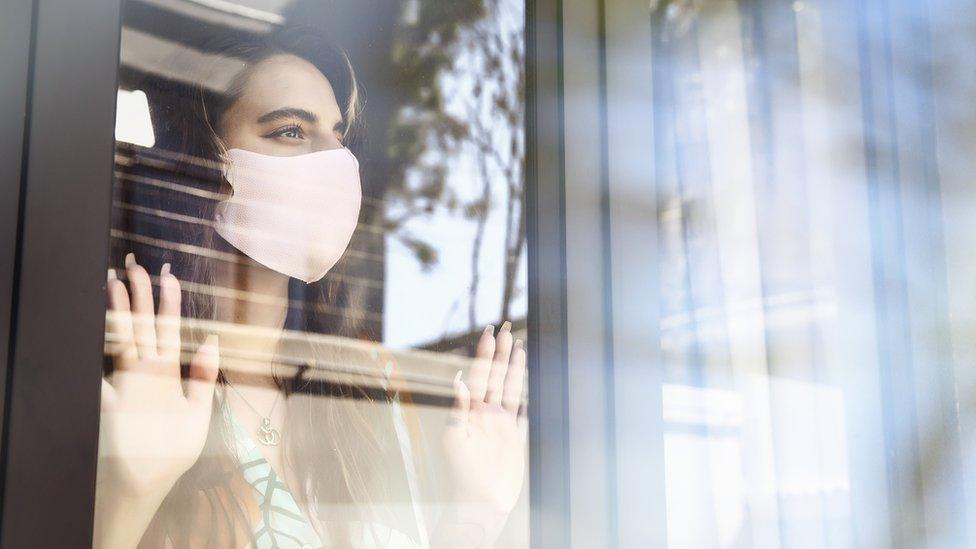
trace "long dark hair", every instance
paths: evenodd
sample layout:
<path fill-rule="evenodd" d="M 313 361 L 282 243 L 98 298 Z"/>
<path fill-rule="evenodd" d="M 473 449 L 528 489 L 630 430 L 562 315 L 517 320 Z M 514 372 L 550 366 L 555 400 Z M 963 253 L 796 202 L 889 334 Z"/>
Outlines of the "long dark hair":
<path fill-rule="evenodd" d="M 284 430 L 284 456 L 302 486 L 293 487 L 298 502 L 328 507 L 324 517 L 332 539 L 349 539 L 345 526 L 352 520 L 379 520 L 404 525 L 405 517 L 378 515 L 372 503 L 399 497 L 396 479 L 378 478 L 381 466 L 399 458 L 399 447 L 390 421 L 387 392 L 367 389 L 377 385 L 371 369 L 377 361 L 367 353 L 339 353 L 305 342 L 305 361 L 295 361 L 295 352 L 286 361 L 273 360 L 273 379 L 289 398 L 289 415 Z M 163 100 L 151 104 L 153 123 L 164 137 L 161 146 L 177 153 L 176 175 L 185 175 L 200 192 L 191 207 L 202 221 L 212 220 L 217 200 L 232 191 L 218 169 L 223 151 L 216 130 L 224 113 L 240 97 L 250 67 L 272 55 L 291 54 L 311 62 L 328 78 L 344 115 L 343 130 L 345 144 L 354 150 L 362 135 L 360 120 L 361 94 L 348 57 L 313 30 L 288 26 L 268 35 L 216 37 L 203 48 L 212 58 L 239 63 L 240 70 L 224 89 L 215 89 L 206 82 L 167 82 Z M 247 510 L 233 486 L 240 479 L 233 453 L 234 441 L 224 409 L 216 399 L 210 432 L 201 458 L 184 474 L 165 499 L 142 541 L 145 547 L 237 546 L 243 541 L 254 542 Z M 324 279 L 308 286 L 291 281 L 286 328 L 298 333 L 331 334 L 347 338 L 374 339 L 363 273 L 383 266 L 367 253 L 355 252 L 363 241 L 372 237 L 361 222 L 346 254 Z M 214 253 L 186 253 L 174 258 L 173 271 L 184 284 L 184 318 L 214 320 L 215 264 L 219 261 L 245 261 L 241 255 L 214 232 L 208 223 L 199 223 L 177 235 L 178 241 L 194 250 L 208 250 Z M 316 373 L 323 364 L 336 368 L 353 365 L 340 376 L 345 382 L 331 382 Z M 211 523 L 204 541 L 201 530 L 189 526 L 208 516 Z"/>

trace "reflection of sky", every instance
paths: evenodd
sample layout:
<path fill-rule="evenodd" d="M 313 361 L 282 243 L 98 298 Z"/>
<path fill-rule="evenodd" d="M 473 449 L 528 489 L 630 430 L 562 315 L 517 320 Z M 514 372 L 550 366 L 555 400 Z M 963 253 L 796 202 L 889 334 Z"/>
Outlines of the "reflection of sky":
<path fill-rule="evenodd" d="M 423 272 L 413 254 L 395 239 L 387 238 L 386 285 L 384 313 L 384 342 L 393 347 L 404 347 L 427 342 L 468 330 L 468 293 L 471 277 L 470 264 L 476 226 L 473 221 L 439 210 L 428 219 L 414 219 L 407 223 L 407 229 L 413 234 L 421 235 L 439 250 L 440 260 L 427 272 Z M 496 188 L 494 206 L 489 215 L 480 257 L 480 280 L 476 304 L 477 320 L 481 325 L 498 321 L 504 278 L 504 191 Z M 466 173 L 474 174 L 470 164 L 464 169 L 464 159 L 457 159 L 458 168 L 450 183 L 466 196 L 480 191 L 476 177 L 465 177 Z M 527 300 L 524 292 L 514 300 L 512 310 L 519 317 L 524 316 Z M 518 287 L 525 288 L 524 253 Z"/>
<path fill-rule="evenodd" d="M 430 243 L 438 252 L 438 263 L 426 271 L 422 270 L 413 253 L 393 238 L 387 239 L 384 317 L 384 342 L 392 347 L 409 347 L 465 332 L 470 329 L 468 316 L 472 253 L 477 225 L 475 220 L 465 219 L 461 214 L 439 209 L 429 217 L 412 219 L 405 224 L 404 231 Z M 500 321 L 504 276 L 507 189 L 504 177 L 493 168 L 491 207 L 479 256 L 479 284 L 475 303 L 477 327 Z M 448 164 L 448 183 L 464 203 L 480 197 L 482 183 L 474 151 L 464 149 L 454 157 L 432 160 Z M 467 53 L 459 57 L 458 72 L 442 82 L 450 99 L 445 108 L 457 115 L 463 115 L 472 96 L 471 88 L 480 76 L 478 62 Z M 523 250 L 511 312 L 512 318 L 523 318 L 527 309 L 525 255 Z M 508 30 L 522 24 L 523 3 L 507 0 L 502 2 L 503 26 Z M 498 127 L 498 143 L 507 143 L 507 129 L 503 124 Z M 482 113 L 486 120 L 492 120 L 492 112 L 483 108 Z"/>

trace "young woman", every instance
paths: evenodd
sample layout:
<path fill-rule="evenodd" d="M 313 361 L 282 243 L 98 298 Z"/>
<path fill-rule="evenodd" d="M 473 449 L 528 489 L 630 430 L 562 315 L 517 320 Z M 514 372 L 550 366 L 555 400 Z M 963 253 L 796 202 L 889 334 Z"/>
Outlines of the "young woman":
<path fill-rule="evenodd" d="M 240 68 L 225 93 L 211 93 L 198 86 L 181 95 L 186 102 L 154 107 L 180 137 L 183 158 L 221 167 L 211 189 L 199 189 L 198 231 L 171 237 L 211 253 L 193 253 L 151 275 L 133 252 L 125 255 L 124 273 L 109 269 L 107 337 L 111 361 L 103 386 L 95 533 L 95 547 L 492 547 L 521 491 L 524 477 L 525 423 L 519 412 L 525 374 L 525 352 L 506 322 L 497 333 L 489 326 L 479 340 L 474 364 L 454 379 L 454 404 L 441 442 L 451 490 L 436 521 L 419 511 L 409 472 L 390 475 L 390 462 L 416 470 L 416 458 L 407 451 L 417 441 L 404 441 L 397 398 L 364 390 L 353 373 L 348 383 L 312 383 L 309 369 L 339 360 L 296 337 L 308 363 L 291 370 L 280 361 L 287 326 L 294 326 L 295 278 L 305 293 L 297 326 L 304 331 L 363 338 L 362 320 L 335 314 L 338 306 L 354 310 L 361 299 L 342 256 L 356 233 L 362 202 L 358 161 L 345 143 L 356 127 L 359 106 L 355 76 L 345 55 L 307 31 L 288 28 L 268 37 L 216 49 Z M 189 341 L 180 318 L 191 318 L 211 332 L 202 343 Z M 189 367 L 181 369 L 181 351 L 189 348 Z M 406 484 L 408 504 L 397 500 Z M 158 310 L 152 293 L 158 285 Z"/>

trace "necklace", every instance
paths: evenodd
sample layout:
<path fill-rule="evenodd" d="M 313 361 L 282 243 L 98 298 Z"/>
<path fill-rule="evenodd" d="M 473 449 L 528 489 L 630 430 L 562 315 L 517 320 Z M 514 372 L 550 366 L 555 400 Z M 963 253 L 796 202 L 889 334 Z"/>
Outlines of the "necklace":
<path fill-rule="evenodd" d="M 279 431 L 271 426 L 271 418 L 281 394 L 279 390 L 270 410 L 266 416 L 260 413 L 238 390 L 230 381 L 225 379 L 226 383 L 255 414 L 262 419 L 262 423 L 258 430 L 258 441 L 262 444 L 268 446 L 277 446 L 281 439 L 281 435 Z"/>

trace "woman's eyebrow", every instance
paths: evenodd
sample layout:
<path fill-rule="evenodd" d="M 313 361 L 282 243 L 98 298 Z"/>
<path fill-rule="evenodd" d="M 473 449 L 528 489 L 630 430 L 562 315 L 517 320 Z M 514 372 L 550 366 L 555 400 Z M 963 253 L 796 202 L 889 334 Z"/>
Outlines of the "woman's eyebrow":
<path fill-rule="evenodd" d="M 311 124 L 317 123 L 318 117 L 313 113 L 304 109 L 296 108 L 281 108 L 269 112 L 261 116 L 257 120 L 258 123 L 262 123 L 290 118 L 299 118 Z"/>

